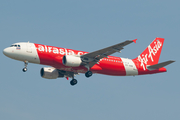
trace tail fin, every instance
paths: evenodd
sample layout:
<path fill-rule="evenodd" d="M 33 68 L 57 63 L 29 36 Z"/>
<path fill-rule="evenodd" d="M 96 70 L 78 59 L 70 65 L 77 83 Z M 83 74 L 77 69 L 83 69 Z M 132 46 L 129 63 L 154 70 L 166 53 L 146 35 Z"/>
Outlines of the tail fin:
<path fill-rule="evenodd" d="M 134 59 L 140 61 L 143 66 L 145 65 L 143 64 L 147 65 L 151 65 L 158 64 L 159 59 L 163 45 L 164 41 L 164 38 L 156 38 L 141 54 L 136 58 Z"/>

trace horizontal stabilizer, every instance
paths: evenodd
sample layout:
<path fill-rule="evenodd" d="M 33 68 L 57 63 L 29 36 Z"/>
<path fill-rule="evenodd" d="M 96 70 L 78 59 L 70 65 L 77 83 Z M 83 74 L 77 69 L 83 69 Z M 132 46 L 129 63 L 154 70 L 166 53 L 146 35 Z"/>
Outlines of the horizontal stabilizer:
<path fill-rule="evenodd" d="M 147 66 L 148 71 L 149 70 L 153 70 L 161 68 L 174 62 L 176 61 L 169 60 L 169 61 L 164 62 L 153 65 L 149 66 Z"/>

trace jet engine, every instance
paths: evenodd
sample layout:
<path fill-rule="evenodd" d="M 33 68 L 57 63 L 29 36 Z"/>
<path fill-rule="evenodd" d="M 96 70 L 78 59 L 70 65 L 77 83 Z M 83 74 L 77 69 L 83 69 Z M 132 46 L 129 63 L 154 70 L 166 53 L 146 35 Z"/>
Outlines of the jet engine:
<path fill-rule="evenodd" d="M 69 55 L 65 55 L 62 60 L 63 64 L 66 66 L 75 67 L 79 67 L 81 65 L 82 61 L 80 57 L 78 56 Z"/>
<path fill-rule="evenodd" d="M 40 72 L 41 76 L 42 77 L 48 79 L 55 79 L 59 77 L 64 77 L 64 75 L 59 73 L 57 69 L 52 67 L 45 67 L 43 68 L 42 68 Z"/>

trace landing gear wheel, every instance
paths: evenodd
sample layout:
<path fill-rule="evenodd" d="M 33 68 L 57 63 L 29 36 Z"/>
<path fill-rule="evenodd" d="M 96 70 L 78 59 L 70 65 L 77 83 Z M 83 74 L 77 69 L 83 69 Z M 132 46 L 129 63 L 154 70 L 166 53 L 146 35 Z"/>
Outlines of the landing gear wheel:
<path fill-rule="evenodd" d="M 27 68 L 23 68 L 23 72 L 26 72 L 27 70 Z"/>
<path fill-rule="evenodd" d="M 91 71 L 87 71 L 85 74 L 86 77 L 91 77 L 92 76 L 92 72 Z"/>
<path fill-rule="evenodd" d="M 27 70 L 28 61 L 24 61 L 24 65 L 25 67 L 21 70 L 24 72 L 28 71 Z"/>
<path fill-rule="evenodd" d="M 73 86 L 77 84 L 77 80 L 76 79 L 72 79 L 70 82 L 71 85 Z"/>

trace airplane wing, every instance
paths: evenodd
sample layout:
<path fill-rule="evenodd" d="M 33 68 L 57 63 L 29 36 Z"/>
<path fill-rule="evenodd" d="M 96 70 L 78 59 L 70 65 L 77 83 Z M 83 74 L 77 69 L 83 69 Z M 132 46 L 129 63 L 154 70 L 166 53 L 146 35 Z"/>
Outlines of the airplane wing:
<path fill-rule="evenodd" d="M 137 43 L 136 42 L 137 39 L 133 40 L 126 40 L 126 41 L 112 46 L 102 49 L 92 52 L 82 55 L 81 58 L 83 62 L 83 64 L 86 68 L 86 66 L 90 68 L 91 67 L 95 65 L 97 63 L 98 65 L 99 60 L 105 57 L 109 58 L 108 57 L 108 56 L 116 52 L 121 52 L 122 49 L 125 49 L 123 47 L 133 42 Z"/>

